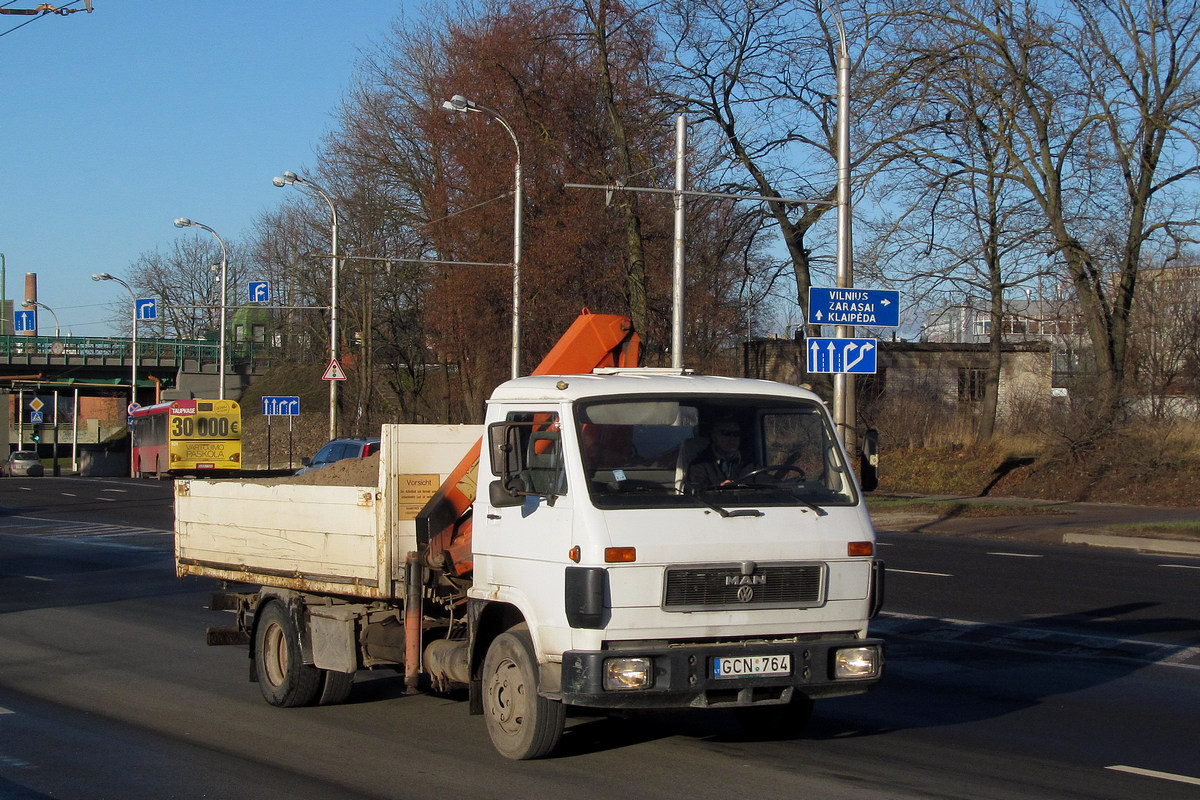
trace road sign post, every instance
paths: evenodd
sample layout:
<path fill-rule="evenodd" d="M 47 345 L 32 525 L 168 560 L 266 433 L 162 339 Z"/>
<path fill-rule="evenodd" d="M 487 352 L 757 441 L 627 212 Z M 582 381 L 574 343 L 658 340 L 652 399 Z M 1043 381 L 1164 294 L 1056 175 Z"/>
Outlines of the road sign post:
<path fill-rule="evenodd" d="M 267 439 L 267 468 L 271 470 L 271 422 L 273 416 L 287 416 L 289 421 L 289 436 L 288 457 L 289 469 L 292 465 L 292 420 L 300 414 L 300 398 L 296 396 L 262 396 L 262 414 L 267 417 L 268 430 Z"/>

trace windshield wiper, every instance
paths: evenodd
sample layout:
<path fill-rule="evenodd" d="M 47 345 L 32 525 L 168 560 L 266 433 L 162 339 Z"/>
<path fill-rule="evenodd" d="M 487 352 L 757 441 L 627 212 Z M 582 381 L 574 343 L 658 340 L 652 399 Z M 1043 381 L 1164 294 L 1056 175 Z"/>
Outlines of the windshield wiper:
<path fill-rule="evenodd" d="M 825 509 L 800 495 L 796 487 L 788 487 L 781 483 L 772 484 L 752 482 L 750 483 L 738 482 L 721 487 L 711 487 L 717 489 L 741 489 L 760 490 L 781 491 L 786 493 L 799 503 L 814 512 L 819 517 L 829 514 Z"/>
<path fill-rule="evenodd" d="M 759 509 L 739 509 L 731 511 L 705 498 L 701 493 L 713 490 L 719 490 L 720 487 L 708 487 L 706 488 L 699 488 L 692 490 L 691 494 L 704 505 L 717 513 L 724 518 L 750 516 L 756 517 L 765 515 Z M 684 495 L 689 494 L 683 490 L 678 490 L 679 494 Z"/>

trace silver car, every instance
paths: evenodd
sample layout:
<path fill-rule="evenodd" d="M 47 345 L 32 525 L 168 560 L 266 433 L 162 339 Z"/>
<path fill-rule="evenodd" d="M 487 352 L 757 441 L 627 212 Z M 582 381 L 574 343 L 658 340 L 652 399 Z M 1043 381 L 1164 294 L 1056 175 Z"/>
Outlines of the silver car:
<path fill-rule="evenodd" d="M 38 477 L 44 475 L 44 469 L 40 458 L 36 452 L 18 450 L 11 454 L 4 468 L 4 474 L 8 476 L 19 476 Z"/>

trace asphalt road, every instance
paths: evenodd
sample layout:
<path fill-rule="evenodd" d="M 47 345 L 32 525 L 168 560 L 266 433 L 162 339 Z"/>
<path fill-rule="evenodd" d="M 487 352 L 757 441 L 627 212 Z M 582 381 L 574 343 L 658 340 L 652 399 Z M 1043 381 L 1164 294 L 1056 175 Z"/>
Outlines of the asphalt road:
<path fill-rule="evenodd" d="M 0 798 L 288 798 L 525 797 L 579 794 L 599 798 L 659 797 L 978 798 L 1167 798 L 1200 796 L 1200 560 L 1008 541 L 883 532 L 880 547 L 888 563 L 888 603 L 875 628 L 889 641 L 885 683 L 869 695 L 820 702 L 811 728 L 795 741 L 748 741 L 729 714 L 707 712 L 620 719 L 573 715 L 559 755 L 542 762 L 510 763 L 493 753 L 482 724 L 460 700 L 402 694 L 401 681 L 391 673 L 361 673 L 348 705 L 286 710 L 266 706 L 248 677 L 244 648 L 204 646 L 204 627 L 227 622 L 205 608 L 209 582 L 173 577 L 169 484 L 112 479 L 0 479 Z"/>

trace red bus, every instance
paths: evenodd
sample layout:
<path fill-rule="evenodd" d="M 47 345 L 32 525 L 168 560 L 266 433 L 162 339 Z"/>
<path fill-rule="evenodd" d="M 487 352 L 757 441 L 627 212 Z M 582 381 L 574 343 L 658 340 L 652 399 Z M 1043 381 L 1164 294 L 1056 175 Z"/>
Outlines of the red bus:
<path fill-rule="evenodd" d="M 136 409 L 132 415 L 132 473 L 138 477 L 163 477 L 180 474 L 193 474 L 242 469 L 241 427 L 240 407 L 237 401 L 190 399 L 166 402 Z"/>

